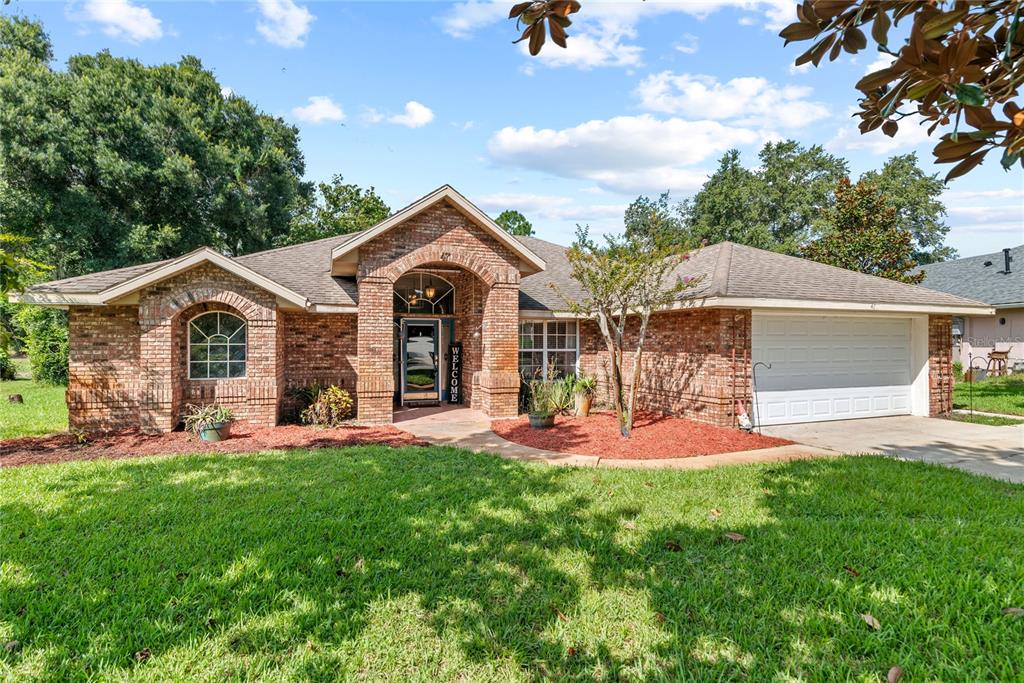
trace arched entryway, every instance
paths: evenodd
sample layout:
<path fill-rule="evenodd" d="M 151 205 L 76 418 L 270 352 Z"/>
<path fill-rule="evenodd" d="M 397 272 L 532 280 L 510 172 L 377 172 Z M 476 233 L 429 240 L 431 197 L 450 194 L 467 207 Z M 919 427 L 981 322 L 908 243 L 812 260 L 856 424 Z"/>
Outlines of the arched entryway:
<path fill-rule="evenodd" d="M 495 269 L 477 259 L 446 256 L 446 260 L 428 248 L 396 261 L 388 268 L 359 277 L 359 355 L 358 410 L 360 419 L 367 422 L 391 422 L 395 405 L 426 405 L 458 400 L 460 404 L 475 407 L 492 416 L 514 416 L 517 410 L 518 376 L 516 369 L 518 358 L 518 272 L 513 268 Z"/>

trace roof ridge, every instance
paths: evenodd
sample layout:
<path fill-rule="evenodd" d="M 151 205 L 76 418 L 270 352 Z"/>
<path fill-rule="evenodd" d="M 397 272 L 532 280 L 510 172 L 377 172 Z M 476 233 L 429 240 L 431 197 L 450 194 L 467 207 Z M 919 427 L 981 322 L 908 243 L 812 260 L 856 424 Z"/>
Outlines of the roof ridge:
<path fill-rule="evenodd" d="M 332 240 L 337 240 L 346 241 L 350 238 L 369 229 L 368 227 L 360 230 L 316 239 L 289 245 L 280 246 L 246 254 L 230 257 L 236 259 L 242 259 L 254 256 L 283 251 L 325 242 Z"/>
<path fill-rule="evenodd" d="M 734 244 L 730 241 L 724 241 L 718 244 L 719 251 L 708 294 L 726 296 L 728 293 L 728 288 L 731 269 L 733 250 Z"/>

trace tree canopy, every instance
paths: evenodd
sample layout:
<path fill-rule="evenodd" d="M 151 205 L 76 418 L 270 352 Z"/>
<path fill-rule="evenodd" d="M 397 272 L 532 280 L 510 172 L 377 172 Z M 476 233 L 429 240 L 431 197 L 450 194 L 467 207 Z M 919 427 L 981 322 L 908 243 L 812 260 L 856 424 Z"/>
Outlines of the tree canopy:
<path fill-rule="evenodd" d="M 528 236 L 532 236 L 534 232 L 532 224 L 523 214 L 516 210 L 505 210 L 498 215 L 495 222 L 506 231 L 513 235 Z"/>
<path fill-rule="evenodd" d="M 51 68 L 52 46 L 41 25 L 21 18 L 0 17 L 0 160 L 0 222 L 13 234 L 33 237 L 33 256 L 56 267 L 54 275 L 62 277 L 178 255 L 205 244 L 235 255 L 265 248 L 288 229 L 296 201 L 310 190 L 300 182 L 304 167 L 296 128 L 260 112 L 246 98 L 225 94 L 214 76 L 194 57 L 183 57 L 178 63 L 153 66 L 103 53 L 71 56 L 64 72 Z"/>
<path fill-rule="evenodd" d="M 318 184 L 313 192 L 301 199 L 287 234 L 277 237 L 274 243 L 280 246 L 289 245 L 332 236 L 346 234 L 369 228 L 387 218 L 391 212 L 389 207 L 372 187 L 364 190 L 357 185 L 345 183 L 341 174 L 335 174 L 330 182 Z"/>
<path fill-rule="evenodd" d="M 798 256 L 804 246 L 828 230 L 828 213 L 836 204 L 836 187 L 848 174 L 848 165 L 845 159 L 826 153 L 819 145 L 806 148 L 791 140 L 781 142 L 766 144 L 759 154 L 757 168 L 744 167 L 738 150 L 731 150 L 723 155 L 715 172 L 692 198 L 673 204 L 667 192 L 656 199 L 641 197 L 627 208 L 624 218 L 627 234 L 651 234 L 649 222 L 654 217 L 663 242 L 687 248 L 728 241 Z M 911 232 L 914 258 L 920 264 L 951 258 L 956 252 L 943 244 L 949 228 L 944 221 L 946 210 L 940 199 L 944 186 L 937 176 L 927 174 L 918 167 L 917 156 L 911 154 L 891 157 L 882 168 L 864 173 L 861 178 L 879 189 L 886 205 L 893 209 L 897 225 Z"/>
<path fill-rule="evenodd" d="M 918 264 L 914 256 L 914 235 L 912 230 L 902 226 L 899 212 L 886 197 L 882 188 L 873 180 L 863 179 L 854 184 L 846 177 L 837 184 L 835 204 L 823 213 L 822 222 L 826 227 L 819 237 L 802 248 L 801 255 L 809 259 L 835 266 L 912 284 L 920 283 L 924 277 L 924 272 L 913 272 Z"/>

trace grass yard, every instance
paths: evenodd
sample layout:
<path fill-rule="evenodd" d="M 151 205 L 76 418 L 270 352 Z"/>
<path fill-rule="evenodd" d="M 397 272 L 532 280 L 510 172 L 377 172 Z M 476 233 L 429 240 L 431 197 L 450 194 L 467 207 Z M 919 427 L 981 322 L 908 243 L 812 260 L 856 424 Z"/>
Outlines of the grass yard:
<path fill-rule="evenodd" d="M 39 436 L 68 430 L 68 415 L 65 400 L 66 387 L 43 385 L 28 379 L 19 379 L 0 382 L 0 440 L 26 436 Z M 9 394 L 21 394 L 25 400 L 23 404 L 8 402 Z"/>
<path fill-rule="evenodd" d="M 974 402 L 974 409 L 980 411 L 1024 416 L 1024 377 L 1019 374 L 999 377 L 991 377 L 979 382 L 975 382 L 973 386 Z M 954 408 L 968 409 L 970 405 L 970 394 L 971 388 L 968 382 L 963 381 L 955 384 L 954 389 Z"/>
<path fill-rule="evenodd" d="M 1 472 L 0 596 L 0 677 L 9 680 L 480 680 L 883 680 L 891 665 L 903 666 L 909 680 L 1021 680 L 1024 675 L 1024 618 L 1002 610 L 1024 606 L 1024 488 L 920 463 L 858 457 L 686 472 L 570 469 L 525 464 L 448 448 L 365 447 L 266 454 L 186 456 L 7 468 Z M 867 612 L 880 622 L 874 631 L 861 616 Z"/>
<path fill-rule="evenodd" d="M 951 413 L 948 418 L 956 421 L 993 426 L 1007 426 L 1024 424 L 1024 420 L 1010 417 L 992 415 L 978 414 L 971 415 L 964 413 Z"/>

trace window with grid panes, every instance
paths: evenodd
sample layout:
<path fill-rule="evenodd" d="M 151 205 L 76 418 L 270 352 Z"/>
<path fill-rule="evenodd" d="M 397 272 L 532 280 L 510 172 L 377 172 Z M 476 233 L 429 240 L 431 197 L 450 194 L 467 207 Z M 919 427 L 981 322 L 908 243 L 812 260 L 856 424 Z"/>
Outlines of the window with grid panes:
<path fill-rule="evenodd" d="M 578 355 L 577 321 L 554 321 L 520 321 L 520 343 L 519 362 L 520 374 L 526 379 L 547 378 L 548 369 L 554 369 L 555 378 L 570 374 L 575 374 Z"/>

